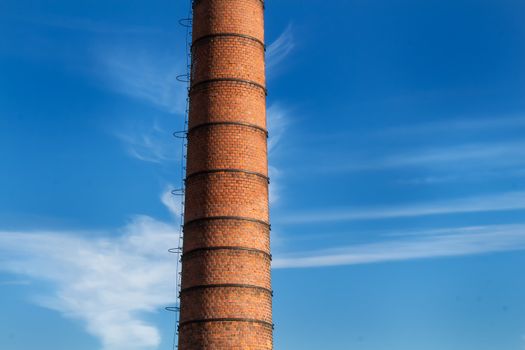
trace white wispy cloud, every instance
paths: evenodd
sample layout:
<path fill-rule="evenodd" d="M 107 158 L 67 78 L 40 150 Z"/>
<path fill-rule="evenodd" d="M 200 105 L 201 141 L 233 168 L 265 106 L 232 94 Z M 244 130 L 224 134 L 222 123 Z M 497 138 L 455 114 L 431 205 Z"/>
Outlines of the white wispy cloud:
<path fill-rule="evenodd" d="M 186 84 L 177 80 L 177 76 L 186 73 L 183 54 L 163 53 L 153 49 L 130 47 L 117 47 L 109 48 L 97 48 L 97 60 L 100 66 L 100 77 L 108 87 L 117 92 L 143 101 L 163 111 L 176 114 L 183 114 L 185 108 Z"/>
<path fill-rule="evenodd" d="M 288 213 L 279 220 L 280 223 L 310 223 L 352 221 L 363 220 L 396 218 L 465 213 L 498 211 L 517 210 L 521 210 L 525 209 L 525 192 L 521 191 L 516 191 L 497 194 L 475 196 L 455 199 L 418 203 L 388 207 L 351 208 L 339 209 L 333 208 L 329 210 L 325 209 L 298 213 Z"/>
<path fill-rule="evenodd" d="M 269 189 L 269 196 L 270 204 L 275 204 L 279 201 L 282 185 L 282 172 L 275 163 L 274 159 L 278 145 L 282 140 L 282 138 L 286 131 L 290 122 L 290 110 L 282 104 L 278 103 L 273 103 L 267 108 L 267 112 L 269 137 L 268 145 L 269 159 L 269 174 L 271 179 L 271 183 Z M 286 59 L 295 47 L 295 41 L 292 24 L 289 24 L 276 40 L 267 46 L 266 55 L 266 64 L 267 76 L 270 78 L 278 72 L 278 65 Z"/>
<path fill-rule="evenodd" d="M 399 180 L 398 183 L 402 184 L 415 185 L 426 185 L 446 183 L 451 182 L 458 181 L 465 178 L 465 176 L 461 177 L 457 175 L 442 175 L 444 176 L 436 175 L 429 175 L 431 176 L 416 177 L 408 178 Z"/>
<path fill-rule="evenodd" d="M 269 76 L 273 75 L 277 70 L 278 65 L 283 62 L 288 55 L 292 52 L 296 45 L 293 31 L 293 27 L 290 23 L 276 40 L 269 45 L 268 45 L 266 53 L 266 65 Z"/>
<path fill-rule="evenodd" d="M 152 124 L 146 123 L 140 123 L 133 128 L 121 129 L 114 132 L 115 136 L 122 142 L 129 156 L 142 161 L 160 164 L 179 161 L 181 156 L 179 147 L 177 145 L 168 128 L 160 126 L 157 121 L 153 121 Z"/>
<path fill-rule="evenodd" d="M 271 182 L 269 185 L 269 203 L 270 205 L 274 204 L 278 202 L 280 198 L 281 188 L 281 184 L 280 179 L 282 174 L 280 170 L 276 167 L 269 165 L 268 169 L 270 180 L 271 178 Z"/>
<path fill-rule="evenodd" d="M 267 109 L 269 138 L 268 149 L 269 152 L 274 152 L 277 146 L 281 141 L 283 136 L 285 133 L 290 122 L 290 112 L 288 108 L 279 103 L 273 103 Z"/>
<path fill-rule="evenodd" d="M 346 159 L 336 166 L 327 166 L 323 167 L 323 171 L 346 171 L 350 172 L 357 171 L 384 170 L 411 167 L 422 167 L 432 169 L 440 169 L 453 167 L 452 171 L 467 169 L 471 170 L 485 168 L 489 163 L 491 168 L 513 167 L 525 164 L 525 143 L 521 142 L 502 142 L 496 143 L 484 142 L 486 143 L 466 144 L 431 148 L 427 148 L 419 151 L 407 152 L 401 152 L 379 157 L 375 157 L 370 155 L 352 156 L 341 156 L 340 159 Z"/>
<path fill-rule="evenodd" d="M 162 31 L 158 28 L 154 28 L 146 26 L 125 24 L 119 25 L 114 23 L 98 21 L 91 18 L 83 17 L 70 17 L 51 15 L 37 17 L 35 16 L 13 17 L 13 19 L 38 25 L 51 27 L 68 30 L 82 31 L 100 34 L 154 34 Z"/>
<path fill-rule="evenodd" d="M 0 286 L 26 286 L 31 284 L 31 281 L 27 280 L 7 280 L 5 281 L 0 281 Z"/>
<path fill-rule="evenodd" d="M 429 165 L 433 166 L 445 163 L 472 162 L 477 162 L 485 160 L 496 160 L 499 165 L 508 165 L 521 164 L 525 163 L 525 143 L 517 142 L 506 142 L 504 143 L 490 143 L 470 144 L 426 150 L 418 153 L 397 155 L 389 157 L 383 160 L 380 166 L 389 167 L 395 167 L 415 165 Z"/>
<path fill-rule="evenodd" d="M 525 143 L 518 137 L 517 132 L 525 127 L 525 117 L 518 115 L 513 116 L 482 116 L 478 118 L 449 118 L 445 120 L 380 128 L 372 130 L 346 131 L 335 131 L 330 135 L 324 135 L 325 139 L 336 138 L 341 146 L 339 150 L 333 150 L 331 158 L 318 159 L 323 165 L 316 168 L 323 173 L 344 173 L 396 171 L 395 183 L 407 185 L 429 185 L 456 182 L 468 182 L 491 178 L 502 178 L 519 177 L 525 167 Z M 375 145 L 373 147 L 350 145 L 345 140 L 356 140 Z M 399 174 L 399 170 L 411 170 L 403 174 Z"/>
<path fill-rule="evenodd" d="M 405 136 L 424 135 L 438 135 L 447 134 L 452 131 L 457 132 L 470 132 L 487 131 L 491 132 L 498 129 L 512 129 L 525 127 L 525 116 L 506 116 L 486 117 L 468 118 L 452 118 L 442 121 L 429 122 L 418 124 L 401 125 L 396 127 L 387 128 L 377 131 L 381 135 Z"/>
<path fill-rule="evenodd" d="M 175 259 L 167 253 L 167 249 L 176 241 L 177 231 L 174 224 L 163 222 L 147 216 L 136 216 L 124 227 L 113 232 L 99 232 L 71 231 L 59 232 L 42 230 L 32 232 L 0 231 L 0 270 L 30 279 L 46 281 L 54 286 L 53 292 L 46 294 L 38 294 L 33 300 L 40 305 L 57 311 L 66 317 L 82 321 L 87 332 L 100 339 L 104 350 L 134 350 L 156 349 L 160 343 L 160 334 L 155 325 L 148 322 L 145 316 L 156 312 L 175 301 L 174 276 Z"/>
<path fill-rule="evenodd" d="M 282 183 L 281 181 L 282 177 L 282 171 L 276 166 L 273 157 L 276 155 L 277 149 L 283 138 L 291 121 L 290 118 L 290 110 L 279 103 L 274 103 L 268 107 L 267 113 L 268 119 L 268 123 L 269 139 L 268 143 L 269 163 L 269 175 L 271 179 L 271 183 L 269 189 L 269 194 L 270 204 L 275 204 L 279 199 Z"/>
<path fill-rule="evenodd" d="M 145 48 L 119 47 L 115 48 L 99 48 L 97 58 L 100 69 L 99 74 L 104 86 L 116 92 L 146 103 L 163 112 L 180 115 L 184 114 L 186 90 L 185 85 L 177 80 L 177 76 L 183 72 L 183 65 L 176 62 L 182 62 L 182 58 L 167 54 L 163 54 L 156 50 L 146 50 Z M 132 157 L 139 160 L 159 164 L 180 161 L 180 153 L 172 137 L 170 128 L 165 126 L 169 123 L 161 123 L 158 118 L 142 118 L 141 122 L 135 120 L 135 125 L 121 126 L 113 133 L 123 144 L 128 154 Z M 129 125 L 132 121 L 126 121 Z"/>
<path fill-rule="evenodd" d="M 497 168 L 493 168 L 491 164 L 488 164 L 488 169 L 483 169 L 477 168 L 470 171 L 467 169 L 456 169 L 460 171 L 452 174 L 452 171 L 444 171 L 425 176 L 413 177 L 408 176 L 400 179 L 396 182 L 403 185 L 430 185 L 457 182 L 480 181 L 484 181 L 488 178 L 515 178 L 522 177 L 525 173 L 525 168 L 515 167 Z"/>
<path fill-rule="evenodd" d="M 277 255 L 273 262 L 273 268 L 301 268 L 364 264 L 430 258 L 460 256 L 520 250 L 525 250 L 525 225 L 496 225 L 492 226 L 454 228 L 429 231 L 423 231 L 416 235 L 412 234 L 394 239 L 323 250 Z"/>
<path fill-rule="evenodd" d="M 183 211 L 183 205 L 180 197 L 173 194 L 172 191 L 177 188 L 171 184 L 167 184 L 163 193 L 161 196 L 161 201 L 168 209 L 174 218 L 178 219 Z"/>

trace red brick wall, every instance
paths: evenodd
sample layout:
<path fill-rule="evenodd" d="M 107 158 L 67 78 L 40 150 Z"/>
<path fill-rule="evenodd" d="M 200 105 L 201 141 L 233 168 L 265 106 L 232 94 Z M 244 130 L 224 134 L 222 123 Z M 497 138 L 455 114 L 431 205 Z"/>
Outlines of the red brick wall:
<path fill-rule="evenodd" d="M 192 133 L 191 138 L 192 158 L 187 164 L 187 168 L 188 174 L 192 174 L 209 169 L 222 169 L 226 168 L 237 169 L 241 169 L 267 175 L 267 162 L 265 157 L 267 144 L 267 137 L 266 133 L 258 129 L 251 128 L 241 125 L 228 125 L 220 124 L 213 127 L 203 127 L 195 129 Z"/>
<path fill-rule="evenodd" d="M 260 88 L 246 83 L 236 82 L 219 82 L 213 84 L 201 85 L 193 90 L 191 95 L 190 116 L 189 125 L 190 129 L 208 122 L 240 121 L 266 129 L 266 118 L 265 109 L 266 97 L 264 93 Z"/>
<path fill-rule="evenodd" d="M 273 348 L 270 238 L 268 203 L 268 183 L 264 46 L 264 3 L 260 0 L 194 0 L 192 60 L 192 78 L 191 82 L 183 257 L 182 264 L 181 311 L 179 329 L 179 350 L 225 350 L 237 349 L 268 350 Z"/>

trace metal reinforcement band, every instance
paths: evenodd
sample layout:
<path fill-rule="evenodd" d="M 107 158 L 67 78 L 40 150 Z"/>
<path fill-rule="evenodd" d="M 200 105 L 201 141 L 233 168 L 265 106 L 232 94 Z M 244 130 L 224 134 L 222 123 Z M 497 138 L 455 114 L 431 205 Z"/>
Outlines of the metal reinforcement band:
<path fill-rule="evenodd" d="M 265 180 L 269 183 L 270 180 L 269 177 L 261 173 L 250 171 L 239 169 L 208 169 L 210 170 L 205 170 L 192 173 L 186 176 L 186 181 L 190 178 L 198 176 L 203 175 L 218 173 L 241 173 L 243 174 L 256 176 L 261 178 Z"/>
<path fill-rule="evenodd" d="M 253 218 L 248 217 L 236 216 L 208 216 L 206 217 L 196 218 L 188 221 L 184 223 L 184 226 L 187 226 L 196 223 L 204 221 L 217 220 L 226 220 L 245 221 L 257 223 L 269 227 L 267 228 L 271 228 L 271 226 L 268 222 L 261 220 Z"/>
<path fill-rule="evenodd" d="M 238 251 L 243 251 L 255 253 L 263 255 L 270 260 L 272 260 L 272 255 L 269 253 L 263 250 L 252 248 L 247 247 L 229 246 L 218 246 L 214 247 L 207 247 L 197 248 L 183 253 L 182 257 L 183 259 L 187 258 L 192 255 L 196 254 L 200 252 L 213 251 L 223 250 Z"/>
<path fill-rule="evenodd" d="M 255 42 L 259 44 L 263 47 L 264 50 L 266 50 L 266 47 L 264 43 L 259 39 L 255 37 L 243 34 L 235 33 L 211 33 L 213 34 L 208 34 L 200 37 L 194 40 L 192 44 L 192 47 L 201 42 L 207 40 L 216 38 L 231 37 L 246 39 Z"/>
<path fill-rule="evenodd" d="M 262 4 L 263 10 L 265 7 L 265 1 L 263 0 L 255 0 Z M 193 8 L 197 3 L 201 1 L 202 0 L 193 0 L 192 4 Z"/>
<path fill-rule="evenodd" d="M 208 319 L 201 319 L 191 320 L 185 321 L 180 323 L 179 326 L 180 327 L 191 324 L 201 323 L 224 322 L 234 322 L 255 323 L 260 324 L 272 329 L 274 328 L 274 324 L 266 321 L 256 319 L 242 318 L 216 318 L 210 319 L 212 318 Z"/>
<path fill-rule="evenodd" d="M 224 125 L 241 126 L 251 128 L 260 131 L 264 133 L 268 136 L 268 132 L 269 131 L 264 128 L 254 124 L 241 122 L 228 121 L 224 121 L 220 122 L 208 122 L 199 124 L 192 127 L 188 130 L 188 134 L 195 130 L 199 129 L 200 128 L 213 126 Z"/>
<path fill-rule="evenodd" d="M 244 79 L 236 78 L 214 78 L 212 79 L 208 79 L 197 82 L 192 85 L 190 89 L 190 94 L 198 87 L 202 85 L 215 83 L 220 82 L 233 82 L 246 84 L 254 86 L 264 91 L 265 95 L 267 95 L 267 90 L 265 86 L 261 84 L 254 81 Z"/>
<path fill-rule="evenodd" d="M 219 288 L 241 288 L 259 290 L 267 293 L 273 296 L 273 292 L 271 289 L 259 286 L 246 284 L 211 284 L 207 285 L 198 285 L 190 287 L 185 288 L 180 291 L 182 293 L 190 292 L 196 290 L 208 289 Z"/>

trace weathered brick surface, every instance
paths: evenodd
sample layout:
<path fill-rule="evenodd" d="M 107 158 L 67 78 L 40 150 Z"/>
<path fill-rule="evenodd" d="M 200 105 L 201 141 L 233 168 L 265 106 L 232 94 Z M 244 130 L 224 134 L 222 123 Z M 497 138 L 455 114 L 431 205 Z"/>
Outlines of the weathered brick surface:
<path fill-rule="evenodd" d="M 222 78 L 229 78 L 233 77 L 252 81 L 262 85 L 265 83 L 264 60 L 264 48 L 257 42 L 240 37 L 217 37 L 205 41 L 201 41 L 193 47 L 193 60 L 194 64 L 193 77 L 194 83 L 198 83 L 204 80 Z"/>
<path fill-rule="evenodd" d="M 240 287 L 217 287 L 215 288 L 185 290 L 181 295 L 182 306 L 187 307 L 187 312 L 184 312 L 184 317 L 179 321 L 183 323 L 190 320 L 201 319 L 234 318 L 255 319 L 271 323 L 272 319 L 271 313 L 272 301 L 271 294 L 267 291 L 261 289 Z M 200 305 L 199 308 L 192 307 L 192 305 Z"/>
<path fill-rule="evenodd" d="M 183 267 L 182 276 L 184 280 L 183 285 L 183 289 L 197 286 L 221 284 L 242 284 L 258 286 L 267 289 L 271 288 L 270 277 L 270 259 L 266 255 L 256 252 L 229 250 L 215 250 L 213 251 L 204 251 L 193 254 L 186 259 L 183 259 Z M 193 307 L 201 307 L 199 304 Z"/>
<path fill-rule="evenodd" d="M 190 128 L 210 122 L 242 122 L 255 125 L 265 129 L 266 127 L 266 114 L 265 110 L 266 98 L 264 91 L 257 87 L 246 83 L 238 82 L 217 82 L 213 84 L 207 84 L 201 85 L 191 91 L 190 117 L 189 124 Z"/>
<path fill-rule="evenodd" d="M 270 237 L 268 202 L 265 68 L 264 59 L 264 6 L 261 0 L 195 0 L 194 5 L 191 85 L 185 211 L 184 240 L 182 267 L 181 309 L 179 331 L 179 350 L 269 350 L 273 349 Z"/>
<path fill-rule="evenodd" d="M 185 218 L 187 222 L 205 217 L 228 216 L 237 216 L 255 219 L 268 222 L 268 184 L 266 179 L 251 174 L 223 172 L 225 173 L 215 173 L 205 174 L 188 178 L 186 184 L 186 209 Z"/>
<path fill-rule="evenodd" d="M 265 133 L 260 130 L 237 125 L 219 125 L 211 127 L 203 127 L 194 130 L 189 140 L 189 148 L 192 152 L 188 152 L 187 173 L 191 175 L 197 172 L 212 169 L 223 169 L 228 168 L 241 169 L 267 175 L 267 162 L 265 158 L 260 155 L 266 155 L 267 143 L 267 137 Z"/>
<path fill-rule="evenodd" d="M 235 33 L 247 35 L 254 37 L 264 42 L 264 18 L 263 14 L 264 10 L 263 2 L 259 0 L 196 0 L 194 7 L 193 38 L 197 39 L 206 35 L 216 33 Z"/>
<path fill-rule="evenodd" d="M 240 350 L 265 350 L 272 349 L 272 328 L 267 325 L 255 323 L 243 322 L 215 322 L 211 323 L 194 323 L 180 326 L 179 339 L 179 348 L 184 349 L 215 350 L 219 349 Z"/>
<path fill-rule="evenodd" d="M 184 251 L 186 252 L 201 248 L 218 247 L 230 246 L 239 247 L 249 247 L 268 252 L 270 251 L 270 234 L 268 226 L 264 225 L 260 223 L 241 220 L 225 220 L 220 219 L 216 220 L 212 220 L 196 222 L 185 226 L 184 231 Z"/>

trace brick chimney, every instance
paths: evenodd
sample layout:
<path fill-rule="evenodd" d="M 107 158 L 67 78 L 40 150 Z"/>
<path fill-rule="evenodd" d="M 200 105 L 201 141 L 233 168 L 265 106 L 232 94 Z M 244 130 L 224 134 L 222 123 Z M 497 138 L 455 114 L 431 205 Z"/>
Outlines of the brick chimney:
<path fill-rule="evenodd" d="M 229 350 L 236 349 L 265 350 L 273 348 L 270 236 L 268 196 L 264 23 L 264 2 L 260 0 L 195 0 L 193 6 L 192 72 L 191 77 L 184 234 L 179 334 L 179 350 Z"/>

